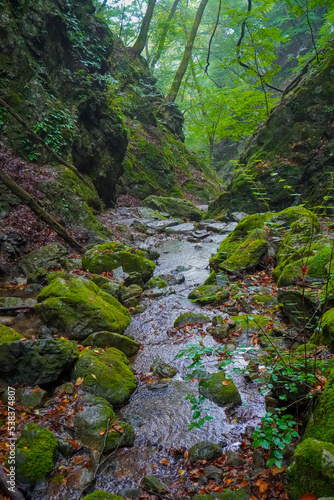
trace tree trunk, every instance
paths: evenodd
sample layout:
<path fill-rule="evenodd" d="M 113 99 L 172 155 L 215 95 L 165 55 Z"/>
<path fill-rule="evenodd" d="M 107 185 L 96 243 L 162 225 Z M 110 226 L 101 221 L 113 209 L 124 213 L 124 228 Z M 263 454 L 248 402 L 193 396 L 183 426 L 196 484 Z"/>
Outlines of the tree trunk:
<path fill-rule="evenodd" d="M 163 50 L 170 25 L 180 0 L 174 0 L 173 4 L 165 25 L 163 29 L 161 37 L 159 41 L 155 56 L 153 58 L 151 64 L 151 68 L 153 69 L 160 58 Z"/>
<path fill-rule="evenodd" d="M 145 46 L 148 35 L 149 28 L 151 20 L 153 15 L 153 11 L 155 6 L 156 0 L 149 0 L 147 9 L 144 17 L 142 22 L 140 32 L 137 39 L 134 44 L 131 48 L 131 52 L 138 57 L 142 52 Z"/>
<path fill-rule="evenodd" d="M 62 226 L 47 212 L 25 191 L 8 175 L 0 168 L 0 181 L 13 193 L 25 204 L 29 206 L 34 213 L 42 220 L 54 231 L 58 234 L 73 248 L 77 250 L 81 253 L 85 253 L 86 248 L 69 235 L 63 226 Z"/>
<path fill-rule="evenodd" d="M 182 80 L 187 69 L 192 52 L 193 46 L 202 17 L 207 4 L 209 0 L 202 0 L 197 11 L 193 25 L 189 35 L 187 41 L 182 60 L 176 73 L 169 93 L 167 97 L 167 101 L 171 102 L 175 102 Z"/>

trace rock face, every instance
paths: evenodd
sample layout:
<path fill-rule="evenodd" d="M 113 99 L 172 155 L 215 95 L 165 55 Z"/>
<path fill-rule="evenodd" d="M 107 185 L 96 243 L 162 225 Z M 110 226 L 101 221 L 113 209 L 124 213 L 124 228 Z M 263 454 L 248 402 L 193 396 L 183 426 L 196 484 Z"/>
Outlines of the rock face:
<path fill-rule="evenodd" d="M 103 200 L 108 204 L 120 193 L 129 193 L 142 198 L 153 192 L 165 196 L 172 192 L 176 196 L 182 196 L 182 189 L 208 200 L 217 194 L 219 183 L 217 176 L 187 151 L 183 144 L 182 115 L 175 106 L 167 106 L 162 95 L 158 90 L 146 64 L 131 55 L 118 38 L 114 37 L 100 16 L 94 15 L 95 8 L 91 0 L 85 0 L 68 4 L 51 0 L 35 3 L 27 13 L 20 3 L 12 1 L 2 6 L 0 18 L 1 41 L 0 46 L 2 80 L 0 87 L 3 97 L 27 123 L 54 149 L 64 157 L 72 157 L 75 166 L 82 172 L 90 176 Z M 43 150 L 33 142 L 29 136 L 9 114 L 3 114 L 4 122 L 2 132 L 16 152 L 43 162 L 48 158 Z M 184 179 L 181 190 L 177 183 L 176 175 L 180 170 Z"/>
<path fill-rule="evenodd" d="M 35 424 L 31 423 L 25 425 L 19 438 L 16 444 L 16 470 L 18 485 L 24 488 L 33 487 L 37 481 L 44 479 L 49 476 L 53 468 L 55 462 L 57 449 L 57 439 L 50 431 Z"/>
<path fill-rule="evenodd" d="M 121 266 L 124 271 L 131 276 L 124 282 L 127 284 L 135 283 L 141 285 L 148 281 L 152 277 L 155 267 L 154 263 L 146 258 L 145 253 L 140 250 L 136 250 L 116 242 L 112 242 L 106 244 L 94 246 L 84 254 L 82 261 L 82 265 L 84 269 L 93 273 L 100 274 L 104 272 L 111 271 Z"/>
<path fill-rule="evenodd" d="M 59 244 L 55 243 L 56 244 L 47 245 L 27 255 L 24 259 L 20 261 L 19 266 L 20 270 L 24 275 L 28 275 L 36 271 L 40 271 L 40 269 L 50 270 L 53 269 L 58 269 L 63 267 L 68 252 L 67 252 L 66 248 Z"/>
<path fill-rule="evenodd" d="M 77 340 L 84 339 L 90 334 L 104 330 L 118 333 L 122 333 L 130 323 L 130 315 L 127 309 L 122 306 L 115 298 L 108 293 L 103 292 L 98 286 L 91 282 L 77 278 L 72 279 L 70 282 L 66 282 L 59 277 L 50 283 L 40 294 L 38 297 L 39 304 L 35 306 L 37 314 L 48 326 L 58 328 L 61 332 L 65 333 L 68 338 Z"/>
<path fill-rule="evenodd" d="M 109 348 L 104 351 L 98 349 L 90 350 L 86 350 L 81 353 L 78 361 L 72 373 L 73 380 L 80 378 L 84 379 L 81 386 L 83 390 L 95 396 L 99 396 L 105 398 L 112 406 L 122 406 L 128 399 L 137 386 L 137 382 L 135 377 L 128 365 L 129 363 L 126 356 L 120 350 L 113 348 Z"/>
<path fill-rule="evenodd" d="M 271 113 L 266 123 L 253 135 L 240 159 L 240 163 L 244 165 L 250 174 L 255 176 L 257 191 L 262 188 L 272 209 L 278 210 L 291 205 L 293 201 L 290 193 L 300 193 L 304 200 L 309 200 L 312 205 L 323 204 L 323 191 L 330 185 L 331 155 L 334 136 L 330 125 L 332 121 L 334 71 L 334 51 L 332 47 L 327 51 L 327 56 L 304 77 L 294 91 L 283 98 Z M 251 213 L 263 211 L 265 207 L 252 191 L 252 184 L 248 182 L 246 176 L 239 172 L 233 176 L 227 193 L 222 195 L 209 208 L 210 217 L 215 216 L 225 209 L 229 211 L 241 210 Z M 278 182 L 283 178 L 285 182 Z M 290 188 L 284 188 L 287 184 Z"/>
<path fill-rule="evenodd" d="M 42 339 L 34 341 L 31 340 L 0 344 L 0 375 L 15 384 L 15 383 L 33 386 L 54 382 L 66 371 L 72 368 L 79 354 L 78 348 L 76 343 L 65 339 Z"/>

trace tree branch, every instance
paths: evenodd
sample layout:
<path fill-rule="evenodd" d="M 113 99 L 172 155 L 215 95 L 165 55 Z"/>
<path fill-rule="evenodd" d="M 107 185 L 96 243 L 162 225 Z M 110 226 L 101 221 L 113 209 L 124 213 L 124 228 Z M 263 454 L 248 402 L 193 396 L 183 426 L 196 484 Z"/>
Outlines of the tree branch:
<path fill-rule="evenodd" d="M 210 64 L 210 57 L 211 45 L 218 26 L 220 15 L 221 10 L 222 2 L 223 1 L 219 0 L 219 4 L 218 9 L 216 21 L 213 31 L 211 35 L 209 43 L 208 50 L 206 65 L 205 70 L 204 72 L 207 73 L 208 68 Z"/>

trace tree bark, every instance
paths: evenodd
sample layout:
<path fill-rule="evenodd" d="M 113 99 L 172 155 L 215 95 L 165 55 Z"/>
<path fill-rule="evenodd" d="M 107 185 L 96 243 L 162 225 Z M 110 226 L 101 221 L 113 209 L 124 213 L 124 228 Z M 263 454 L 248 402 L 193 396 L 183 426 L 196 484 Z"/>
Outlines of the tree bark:
<path fill-rule="evenodd" d="M 58 234 L 73 248 L 77 250 L 81 253 L 85 253 L 86 248 L 69 235 L 63 226 L 62 226 L 41 206 L 24 190 L 8 175 L 0 168 L 0 181 L 13 193 L 25 204 L 29 206 L 34 213 L 42 220 L 54 231 Z"/>
<path fill-rule="evenodd" d="M 197 11 L 193 25 L 187 40 L 186 46 L 184 52 L 183 57 L 175 75 L 170 91 L 167 97 L 167 102 L 175 102 L 181 83 L 188 66 L 197 32 L 205 9 L 208 2 L 208 0 L 202 0 Z"/>
<path fill-rule="evenodd" d="M 163 51 L 166 39 L 169 29 L 170 25 L 175 13 L 180 0 L 174 0 L 172 7 L 167 19 L 161 35 L 155 55 L 152 59 L 151 66 L 153 69 L 160 58 Z"/>
<path fill-rule="evenodd" d="M 147 9 L 144 17 L 142 22 L 140 32 L 134 44 L 131 48 L 131 52 L 136 56 L 140 55 L 145 47 L 146 42 L 148 35 L 149 28 L 153 14 L 154 9 L 156 0 L 149 0 Z"/>

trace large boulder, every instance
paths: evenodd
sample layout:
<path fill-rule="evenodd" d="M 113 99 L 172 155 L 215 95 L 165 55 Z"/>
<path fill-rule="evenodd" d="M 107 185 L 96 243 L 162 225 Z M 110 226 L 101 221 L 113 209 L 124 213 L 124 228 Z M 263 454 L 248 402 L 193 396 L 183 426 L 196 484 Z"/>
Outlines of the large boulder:
<path fill-rule="evenodd" d="M 115 348 L 109 348 L 105 350 L 97 349 L 93 351 L 87 349 L 82 352 L 72 373 L 72 379 L 76 380 L 83 377 L 82 389 L 93 395 L 103 397 L 113 406 L 121 406 L 128 401 L 132 392 L 134 391 L 137 385 L 137 381 L 131 369 L 130 369 L 128 360 L 124 353 Z"/>
<path fill-rule="evenodd" d="M 125 282 L 127 284 L 135 283 L 141 285 L 147 282 L 152 276 L 155 268 L 155 264 L 146 258 L 146 255 L 143 251 L 128 247 L 120 243 L 114 242 L 94 246 L 85 253 L 82 260 L 82 265 L 85 270 L 92 273 L 101 274 L 104 272 L 111 272 L 118 267 L 122 267 L 123 271 L 130 275 Z"/>
<path fill-rule="evenodd" d="M 296 448 L 294 456 L 294 462 L 287 471 L 287 481 L 288 479 L 287 490 L 289 495 L 289 499 L 294 500 L 298 500 L 304 495 L 309 494 L 313 494 L 319 497 L 328 497 L 332 496 L 334 489 L 334 444 L 329 443 L 316 440 L 311 438 L 307 438 Z"/>
<path fill-rule="evenodd" d="M 133 356 L 140 349 L 140 344 L 134 340 L 124 335 L 113 332 L 101 331 L 103 332 L 97 332 L 88 336 L 83 342 L 83 346 L 90 346 L 104 348 L 109 347 L 113 347 L 119 350 L 124 353 L 128 357 Z"/>
<path fill-rule="evenodd" d="M 197 323 L 202 325 L 207 323 L 210 322 L 210 318 L 204 315 L 197 313 L 188 312 L 180 315 L 175 319 L 174 323 L 174 327 L 178 328 L 184 326 L 188 324 L 195 324 Z"/>
<path fill-rule="evenodd" d="M 287 287 L 285 288 L 279 288 L 277 295 L 277 299 L 289 321 L 298 327 L 304 327 L 310 330 L 315 326 L 316 322 L 314 315 L 319 305 L 319 298 L 316 290 L 308 290 L 296 289 L 292 287 Z"/>
<path fill-rule="evenodd" d="M 51 243 L 53 244 L 46 245 L 30 253 L 23 259 L 19 263 L 19 269 L 24 275 L 28 275 L 32 273 L 41 269 L 48 270 L 60 269 L 64 266 L 67 254 L 68 253 L 65 247 L 58 243 Z"/>
<path fill-rule="evenodd" d="M 198 221 L 202 220 L 202 215 L 200 211 L 194 204 L 189 201 L 177 198 L 167 197 L 153 196 L 149 196 L 143 200 L 142 204 L 144 207 L 148 207 L 159 212 L 166 212 L 173 217 Z"/>
<path fill-rule="evenodd" d="M 226 379 L 225 373 L 222 371 L 203 377 L 202 381 L 202 385 L 199 386 L 199 392 L 204 396 L 217 404 L 217 405 L 222 406 L 234 407 L 242 404 L 242 401 L 239 392 L 234 383 L 232 379 Z"/>
<path fill-rule="evenodd" d="M 29 340 L 0 344 L 0 374 L 13 384 L 22 384 L 31 386 L 51 383 L 57 381 L 62 374 L 72 368 L 79 354 L 78 348 L 75 342 L 63 339 L 41 339 L 37 340 Z"/>
<path fill-rule="evenodd" d="M 29 423 L 24 426 L 21 434 L 17 440 L 15 452 L 16 472 L 16 477 L 18 485 L 24 489 L 34 487 L 37 481 L 47 478 L 50 474 L 54 466 L 57 455 L 57 439 L 48 429 L 40 427 L 33 423 Z M 7 467 L 10 467 L 10 455 L 7 462 Z"/>
<path fill-rule="evenodd" d="M 222 289 L 222 287 L 215 285 L 200 285 L 193 291 L 187 297 L 192 300 L 192 301 L 201 305 L 205 305 L 210 304 L 216 306 L 223 304 L 229 298 L 230 292 L 227 290 Z"/>
<path fill-rule="evenodd" d="M 131 322 L 129 311 L 121 305 L 112 295 L 103 291 L 95 284 L 79 278 L 75 278 L 67 282 L 58 277 L 44 288 L 38 297 L 39 304 L 35 306 L 36 311 L 41 320 L 49 326 L 54 327 L 65 333 L 68 338 L 79 340 L 84 339 L 92 333 L 105 330 L 118 333 L 122 333 Z"/>
<path fill-rule="evenodd" d="M 86 446 L 93 450 L 103 451 L 103 453 L 108 453 L 120 447 L 132 446 L 135 438 L 135 432 L 131 425 L 123 421 L 119 422 L 110 404 L 104 398 L 88 395 L 83 396 L 83 402 L 81 411 L 75 414 L 73 421 L 76 437 L 80 441 Z"/>

